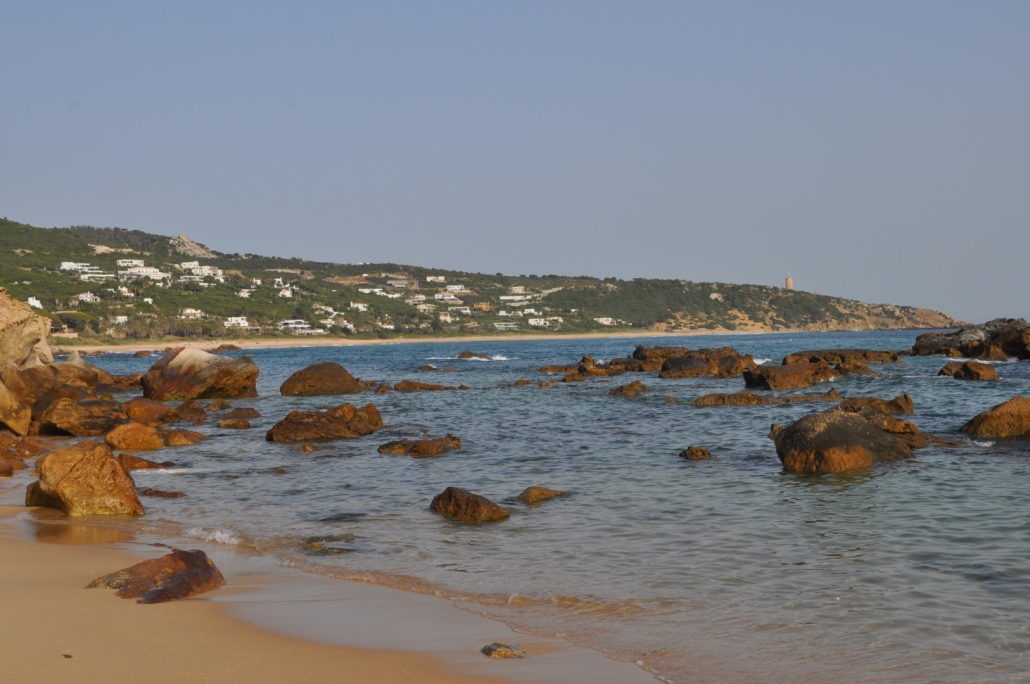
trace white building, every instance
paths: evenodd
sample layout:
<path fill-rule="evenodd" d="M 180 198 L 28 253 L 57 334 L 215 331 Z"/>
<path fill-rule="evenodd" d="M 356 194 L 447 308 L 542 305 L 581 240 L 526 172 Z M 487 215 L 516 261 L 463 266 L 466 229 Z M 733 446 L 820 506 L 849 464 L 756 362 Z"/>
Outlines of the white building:
<path fill-rule="evenodd" d="M 360 312 L 364 312 L 368 310 L 369 306 L 368 304 L 359 302 L 355 302 L 351 301 L 349 305 L 349 309 Z"/>
<path fill-rule="evenodd" d="M 517 323 L 507 322 L 497 322 L 493 324 L 495 328 L 500 331 L 514 331 L 519 329 Z"/>
<path fill-rule="evenodd" d="M 79 293 L 76 297 L 80 302 L 89 303 L 96 303 L 100 301 L 100 297 L 90 292 L 86 292 L 84 293 Z"/>
<path fill-rule="evenodd" d="M 278 294 L 279 298 L 293 298 L 293 291 L 291 287 L 287 286 L 280 290 Z"/>
<path fill-rule="evenodd" d="M 392 323 L 378 323 L 378 327 L 384 330 L 395 330 L 395 325 Z"/>
<path fill-rule="evenodd" d="M 238 291 L 237 296 L 241 298 L 250 298 L 251 294 L 252 294 L 252 290 L 247 289 L 243 289 L 243 290 Z"/>
<path fill-rule="evenodd" d="M 470 307 L 464 306 L 451 306 L 448 310 L 454 314 L 471 315 L 471 311 Z"/>
<path fill-rule="evenodd" d="M 611 326 L 616 324 L 615 320 L 610 317 L 601 317 L 599 318 L 594 318 L 593 320 L 598 323 L 602 325 Z"/>
<path fill-rule="evenodd" d="M 123 281 L 147 279 L 154 280 L 164 280 L 170 278 L 170 274 L 161 271 L 155 267 L 133 267 L 123 271 L 118 271 L 118 278 Z"/>
<path fill-rule="evenodd" d="M 200 276 L 194 275 L 183 275 L 178 278 L 179 282 L 184 283 L 195 283 L 199 284 L 203 282 L 204 279 Z"/>
<path fill-rule="evenodd" d="M 526 320 L 530 326 L 537 327 L 549 327 L 550 323 L 547 319 L 543 318 L 530 318 Z"/>
<path fill-rule="evenodd" d="M 453 293 L 449 292 L 445 292 L 443 293 L 438 293 L 434 295 L 434 299 L 438 301 L 445 301 L 454 302 L 459 300 Z"/>
<path fill-rule="evenodd" d="M 181 310 L 179 317 L 180 319 L 191 320 L 196 320 L 205 318 L 206 314 L 201 310 L 188 307 Z"/>
<path fill-rule="evenodd" d="M 526 301 L 530 299 L 530 296 L 524 295 L 503 295 L 498 298 L 502 301 L 517 302 Z"/>
<path fill-rule="evenodd" d="M 446 281 L 446 277 L 438 275 L 433 275 L 431 276 L 427 276 L 426 279 L 427 282 L 437 282 L 442 283 Z"/>
<path fill-rule="evenodd" d="M 448 292 L 464 292 L 467 290 L 463 284 L 453 284 L 445 286 Z"/>
<path fill-rule="evenodd" d="M 439 321 L 442 323 L 451 323 L 455 320 L 448 312 L 442 312 L 438 314 Z"/>
<path fill-rule="evenodd" d="M 190 271 L 200 267 L 199 261 L 193 261 L 189 262 L 184 262 L 179 264 L 179 268 L 185 271 Z"/>
<path fill-rule="evenodd" d="M 511 317 L 511 313 L 505 310 L 501 310 L 503 311 L 499 311 L 497 315 L 501 317 Z"/>
<path fill-rule="evenodd" d="M 408 281 L 405 279 L 397 279 L 393 280 L 388 280 L 387 285 L 397 288 L 406 288 L 408 285 Z"/>
<path fill-rule="evenodd" d="M 425 301 L 426 298 L 425 295 L 419 294 L 415 294 L 405 299 L 406 304 L 415 305 Z"/>
<path fill-rule="evenodd" d="M 27 303 L 33 308 L 38 309 L 42 309 L 43 307 L 42 303 L 38 298 L 30 296 L 27 300 Z"/>
<path fill-rule="evenodd" d="M 113 324 L 128 324 L 128 316 L 124 315 L 117 315 L 110 318 Z"/>
<path fill-rule="evenodd" d="M 525 294 L 525 286 L 512 286 L 508 288 L 510 294 Z"/>
<path fill-rule="evenodd" d="M 140 268 L 145 266 L 145 260 L 127 259 L 121 259 L 116 261 L 117 267 L 122 268 Z"/>
<path fill-rule="evenodd" d="M 82 271 L 92 268 L 89 263 L 69 262 L 61 262 L 60 270 Z"/>
<path fill-rule="evenodd" d="M 415 306 L 417 310 L 423 313 L 430 313 L 435 312 L 436 306 L 432 304 L 426 303 L 421 303 Z"/>
<path fill-rule="evenodd" d="M 302 319 L 280 320 L 279 327 L 284 330 L 291 330 L 306 329 L 311 327 L 309 323 Z"/>
<path fill-rule="evenodd" d="M 244 328 L 250 327 L 247 317 L 229 317 L 222 323 L 227 328 L 241 327 Z"/>
<path fill-rule="evenodd" d="M 152 305 L 154 304 L 154 302 L 152 298 L 144 298 L 143 301 L 144 303 Z"/>
<path fill-rule="evenodd" d="M 80 280 L 86 282 L 101 282 L 107 280 L 117 277 L 113 274 L 99 272 L 99 269 L 92 269 L 88 271 L 80 271 Z"/>

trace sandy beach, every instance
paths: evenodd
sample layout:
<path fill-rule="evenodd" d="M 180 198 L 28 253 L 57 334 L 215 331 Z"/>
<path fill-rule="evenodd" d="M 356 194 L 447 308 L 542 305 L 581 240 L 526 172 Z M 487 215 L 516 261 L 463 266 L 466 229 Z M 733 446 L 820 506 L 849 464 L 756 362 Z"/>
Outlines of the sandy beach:
<path fill-rule="evenodd" d="M 228 577 L 229 587 L 191 599 L 149 606 L 116 597 L 112 591 L 84 589 L 91 579 L 165 552 L 167 548 L 96 544 L 105 537 L 88 531 L 89 523 L 72 522 L 67 528 L 48 511 L 35 521 L 31 509 L 0 505 L 0 600 L 8 629 L 0 643 L 3 682 L 297 682 L 390 683 L 615 682 L 655 681 L 642 670 L 556 639 L 518 635 L 502 624 L 461 611 L 442 600 L 360 583 L 340 581 L 277 568 L 224 550 L 207 549 Z M 478 648 L 497 639 L 519 643 L 528 656 L 520 660 L 495 661 L 478 653 Z M 47 542 L 23 538 L 38 532 Z"/>

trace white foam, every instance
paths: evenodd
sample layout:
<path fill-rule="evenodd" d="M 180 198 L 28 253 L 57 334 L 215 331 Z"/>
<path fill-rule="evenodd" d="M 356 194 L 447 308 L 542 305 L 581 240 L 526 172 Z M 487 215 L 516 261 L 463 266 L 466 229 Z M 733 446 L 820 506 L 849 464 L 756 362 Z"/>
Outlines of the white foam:
<path fill-rule="evenodd" d="M 989 447 L 994 446 L 996 442 L 992 441 L 980 441 L 974 440 L 974 444 L 975 444 L 982 447 Z"/>
<path fill-rule="evenodd" d="M 772 360 L 773 359 L 765 358 L 760 358 L 758 359 L 754 359 L 755 363 L 758 365 L 764 365 L 771 362 Z"/>
<path fill-rule="evenodd" d="M 198 527 L 189 528 L 184 531 L 185 535 L 196 539 L 228 545 L 239 545 L 242 541 L 239 536 L 231 530 L 208 530 Z"/>

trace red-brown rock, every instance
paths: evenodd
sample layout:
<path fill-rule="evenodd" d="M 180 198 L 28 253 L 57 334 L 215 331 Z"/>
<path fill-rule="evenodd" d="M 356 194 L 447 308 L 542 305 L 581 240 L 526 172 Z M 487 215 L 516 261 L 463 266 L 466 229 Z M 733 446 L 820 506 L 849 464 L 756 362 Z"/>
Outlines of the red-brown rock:
<path fill-rule="evenodd" d="M 82 390 L 85 395 L 94 396 L 98 382 L 98 375 L 95 370 L 71 363 L 61 362 L 19 370 L 9 367 L 0 371 L 5 386 L 21 403 L 31 406 L 48 392 L 56 388 L 72 388 Z"/>
<path fill-rule="evenodd" d="M 233 419 L 229 420 L 224 420 L 219 422 L 217 426 L 222 429 L 252 429 L 252 424 L 246 419 Z"/>
<path fill-rule="evenodd" d="M 685 347 L 653 346 L 637 345 L 632 355 L 633 358 L 645 361 L 663 363 L 668 359 L 686 355 L 690 350 Z"/>
<path fill-rule="evenodd" d="M 72 516 L 93 515 L 142 515 L 144 511 L 137 494 L 134 482 L 129 474 L 113 456 L 109 447 L 100 441 L 85 441 L 56 450 L 38 458 L 36 465 L 40 479 L 29 485 L 26 494 L 26 505 L 56 508 Z"/>
<path fill-rule="evenodd" d="M 630 398 L 636 398 L 639 394 L 651 391 L 648 387 L 639 381 L 635 381 L 619 386 L 609 391 L 608 395 Z"/>
<path fill-rule="evenodd" d="M 21 402 L 21 400 L 9 391 L 6 386 L 0 383 L 0 428 L 6 427 L 16 434 L 22 436 L 27 435 L 31 421 L 31 407 Z"/>
<path fill-rule="evenodd" d="M 701 447 L 691 446 L 679 453 L 680 457 L 689 460 L 707 460 L 713 458 L 709 450 Z"/>
<path fill-rule="evenodd" d="M 707 376 L 712 376 L 720 378 L 727 378 L 739 375 L 746 370 L 756 368 L 756 364 L 750 355 L 742 355 L 731 347 L 720 347 L 694 350 L 668 359 L 663 363 L 660 374 L 661 378 L 683 378 Z"/>
<path fill-rule="evenodd" d="M 1004 360 L 1001 356 L 1030 359 L 1030 323 L 1022 319 L 995 319 L 981 325 L 968 325 L 953 333 L 926 333 L 918 337 L 912 349 L 912 354 L 921 355 L 939 354 L 954 357 L 981 358 L 991 360 Z"/>
<path fill-rule="evenodd" d="M 188 430 L 161 430 L 161 436 L 165 446 L 171 447 L 194 446 L 202 441 L 206 441 L 208 438 L 200 433 Z"/>
<path fill-rule="evenodd" d="M 225 585 L 224 577 L 202 550 L 185 551 L 176 549 L 169 554 L 157 559 L 147 560 L 117 572 L 98 578 L 89 584 L 87 588 L 103 588 L 116 589 L 120 598 L 139 598 L 139 603 L 150 604 L 193 596 Z"/>
<path fill-rule="evenodd" d="M 116 427 L 105 436 L 105 442 L 113 449 L 136 451 L 161 449 L 165 446 L 160 434 L 156 428 L 138 423 L 130 422 Z"/>
<path fill-rule="evenodd" d="M 523 503 L 528 504 L 532 504 L 547 500 L 554 498 L 567 496 L 567 492 L 548 488 L 540 486 L 530 486 L 518 495 L 517 499 Z"/>
<path fill-rule="evenodd" d="M 786 471 L 796 473 L 832 473 L 866 469 L 879 461 L 890 461 L 911 457 L 911 449 L 896 436 L 877 428 L 864 418 L 853 413 L 838 411 L 829 411 L 804 417 L 787 427 L 773 425 L 769 437 L 776 443 L 776 451 Z"/>
<path fill-rule="evenodd" d="M 846 364 L 856 362 L 864 364 L 875 363 L 896 363 L 900 361 L 900 354 L 894 350 L 881 351 L 862 349 L 829 349 L 825 350 L 812 350 L 793 353 L 784 358 L 782 364 L 787 365 L 798 363 L 817 363 L 821 362 L 831 365 Z"/>
<path fill-rule="evenodd" d="M 41 434 L 84 436 L 99 436 L 108 433 L 118 424 L 126 421 L 127 417 L 121 403 L 111 400 L 103 400 L 91 398 L 81 390 L 74 387 L 55 387 L 43 395 L 32 407 L 33 419 L 39 423 Z"/>
<path fill-rule="evenodd" d="M 842 398 L 834 388 L 825 393 L 821 393 L 801 395 L 790 395 L 778 397 L 763 396 L 745 391 L 734 393 L 717 393 L 705 395 L 692 402 L 692 406 L 700 407 L 723 406 L 749 406 L 773 404 L 792 403 L 839 402 Z"/>
<path fill-rule="evenodd" d="M 370 403 L 358 410 L 352 403 L 328 409 L 323 412 L 312 412 L 294 411 L 267 432 L 266 439 L 273 442 L 302 442 L 332 439 L 351 439 L 374 433 L 383 427 L 381 415 L 375 405 Z"/>
<path fill-rule="evenodd" d="M 460 522 L 473 523 L 493 522 L 507 519 L 510 515 L 506 510 L 482 496 L 454 487 L 448 487 L 442 493 L 435 496 L 430 505 L 430 510 L 443 516 Z"/>
<path fill-rule="evenodd" d="M 435 384 L 423 383 L 415 381 L 404 380 L 395 384 L 393 388 L 397 391 L 405 392 L 416 391 L 432 391 L 455 390 L 458 388 L 452 386 L 447 386 L 439 384 Z"/>
<path fill-rule="evenodd" d="M 255 409 L 248 407 L 244 407 L 235 409 L 227 413 L 221 415 L 220 418 L 224 420 L 251 419 L 257 419 L 261 418 L 261 414 Z"/>
<path fill-rule="evenodd" d="M 142 424 L 153 425 L 178 422 L 180 418 L 178 411 L 160 402 L 142 397 L 138 397 L 124 403 L 123 407 L 129 419 Z"/>
<path fill-rule="evenodd" d="M 202 408 L 206 411 L 210 411 L 217 412 L 232 409 L 232 405 L 223 398 L 218 398 Z"/>
<path fill-rule="evenodd" d="M 656 372 L 661 370 L 663 362 L 657 360 L 651 361 L 633 358 L 634 357 L 626 357 L 622 358 L 616 358 L 609 361 L 607 365 L 614 368 L 620 368 L 625 372 Z"/>
<path fill-rule="evenodd" d="M 0 459 L 0 477 L 12 477 L 14 472 L 14 467 L 12 463 Z"/>
<path fill-rule="evenodd" d="M 162 498 L 185 498 L 186 494 L 182 492 L 166 491 L 152 488 L 148 488 L 139 492 L 140 496 L 144 496 Z"/>
<path fill-rule="evenodd" d="M 993 365 L 986 363 L 982 363 L 975 361 L 967 361 L 965 362 L 955 362 L 946 364 L 938 373 L 939 376 L 948 376 L 961 380 L 984 381 L 994 381 L 999 379 L 997 371 Z"/>
<path fill-rule="evenodd" d="M 886 400 L 873 397 L 855 397 L 841 402 L 834 410 L 854 412 L 866 407 L 871 407 L 888 414 L 914 414 L 914 403 L 907 393 L 899 396 L 892 400 Z"/>
<path fill-rule="evenodd" d="M 1030 398 L 1023 396 L 1017 396 L 1012 399 L 996 406 L 978 415 L 962 426 L 961 431 L 977 439 L 1000 439 L 1009 438 L 1030 439 Z"/>
<path fill-rule="evenodd" d="M 173 467 L 175 463 L 168 461 L 159 463 L 151 461 L 128 454 L 120 454 L 116 457 L 118 461 L 126 471 L 140 469 L 159 469 Z"/>
<path fill-rule="evenodd" d="M 490 360 L 491 358 L 488 354 L 474 352 L 467 350 L 457 353 L 457 358 L 466 360 L 475 358 L 476 359 L 486 360 Z"/>
<path fill-rule="evenodd" d="M 185 400 L 176 411 L 179 416 L 180 420 L 192 422 L 196 425 L 207 420 L 208 415 L 205 409 L 195 399 Z"/>
<path fill-rule="evenodd" d="M 182 400 L 199 398 L 234 397 L 257 397 L 256 385 L 259 369 L 249 356 L 237 357 L 220 357 L 197 349 L 180 347 L 165 354 L 145 373 L 141 381 L 145 397 L 157 400 Z"/>
<path fill-rule="evenodd" d="M 285 396 L 319 396 L 360 393 L 365 389 L 364 385 L 356 379 L 340 364 L 333 362 L 318 362 L 305 369 L 296 372 L 287 379 L 280 388 L 281 394 Z"/>
<path fill-rule="evenodd" d="M 797 363 L 784 366 L 761 366 L 751 369 L 747 369 L 743 372 L 746 388 L 753 388 L 775 390 L 781 390 L 801 388 L 810 386 L 820 382 L 830 381 L 840 377 L 840 373 L 824 363 Z"/>
<path fill-rule="evenodd" d="M 378 452 L 398 455 L 406 455 L 418 458 L 434 457 L 453 450 L 461 449 L 462 445 L 460 439 L 453 435 L 449 434 L 443 437 L 435 439 L 419 440 L 402 440 L 385 443 L 378 448 Z"/>

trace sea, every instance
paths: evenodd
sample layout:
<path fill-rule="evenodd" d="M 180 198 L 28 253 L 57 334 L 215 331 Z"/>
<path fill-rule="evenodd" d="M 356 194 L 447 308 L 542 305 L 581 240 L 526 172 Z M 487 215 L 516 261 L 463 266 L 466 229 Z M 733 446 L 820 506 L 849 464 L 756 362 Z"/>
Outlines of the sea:
<path fill-rule="evenodd" d="M 253 430 L 219 430 L 213 420 L 197 429 L 211 438 L 197 447 L 164 450 L 153 455 L 175 466 L 132 473 L 139 487 L 186 492 L 186 499 L 145 499 L 145 517 L 111 524 L 130 526 L 137 538 L 184 546 L 201 541 L 271 558 L 279 564 L 342 579 L 355 579 L 442 597 L 469 611 L 502 621 L 523 632 L 559 636 L 645 668 L 666 682 L 1030 682 L 1030 442 L 974 441 L 956 432 L 969 418 L 1016 395 L 1030 394 L 1030 363 L 996 362 L 1000 382 L 966 382 L 938 376 L 944 357 L 903 357 L 900 363 L 873 366 L 880 378 L 848 377 L 799 392 L 836 390 L 845 397 L 912 395 L 919 430 L 948 437 L 958 445 L 918 450 L 914 458 L 846 475 L 805 476 L 783 472 L 768 429 L 828 408 L 827 403 L 698 408 L 689 403 L 701 394 L 744 390 L 742 378 L 660 379 L 652 372 L 539 387 L 544 364 L 573 364 L 587 353 L 600 361 L 631 354 L 636 344 L 731 346 L 767 364 L 799 350 L 837 348 L 908 349 L 917 331 L 632 338 L 505 340 L 249 350 L 260 369 L 257 398 L 230 401 L 261 412 Z M 347 401 L 376 403 L 388 428 L 362 439 L 326 442 L 314 453 L 264 440 L 266 430 L 292 410 L 315 410 Z M 393 384 L 404 379 L 469 386 L 468 390 L 300 398 L 280 396 L 279 387 L 290 374 L 318 361 L 337 361 L 361 379 Z M 484 495 L 512 512 L 504 522 L 471 526 L 447 520 L 429 511 L 430 499 L 450 485 Z M 464 447 L 436 459 L 379 454 L 376 447 L 389 440 L 447 435 L 459 436 Z M 110 353 L 90 361 L 116 374 L 145 371 L 155 359 Z M 531 484 L 567 491 L 569 496 L 526 506 L 515 497 Z M 638 378 L 652 390 L 634 399 L 607 396 L 609 389 Z M 24 481 L 0 488 L 0 503 L 22 503 Z M 691 444 L 711 450 L 712 460 L 688 462 L 677 454 Z M 456 358 L 464 348 L 486 354 L 489 360 Z M 448 371 L 419 372 L 427 363 Z"/>

